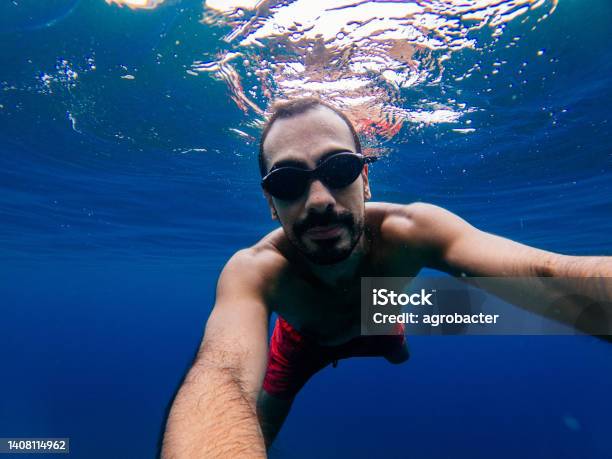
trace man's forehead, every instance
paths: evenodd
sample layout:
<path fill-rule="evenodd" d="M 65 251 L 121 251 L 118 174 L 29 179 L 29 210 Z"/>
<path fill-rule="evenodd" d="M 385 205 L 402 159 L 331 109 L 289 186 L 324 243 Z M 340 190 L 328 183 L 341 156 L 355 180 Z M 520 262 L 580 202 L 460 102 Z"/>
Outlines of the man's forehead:
<path fill-rule="evenodd" d="M 332 149 L 338 150 L 342 149 L 354 151 L 355 147 L 353 136 L 346 122 L 335 112 L 324 106 L 317 106 L 301 114 L 288 118 L 276 120 L 268 133 L 263 146 L 264 154 L 269 164 L 282 157 L 290 157 L 294 159 L 305 158 L 321 155 Z"/>

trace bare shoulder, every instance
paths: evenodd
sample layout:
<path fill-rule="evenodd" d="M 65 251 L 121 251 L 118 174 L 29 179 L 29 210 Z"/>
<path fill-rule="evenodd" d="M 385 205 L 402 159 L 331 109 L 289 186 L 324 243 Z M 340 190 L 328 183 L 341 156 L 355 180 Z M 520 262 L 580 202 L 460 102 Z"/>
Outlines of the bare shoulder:
<path fill-rule="evenodd" d="M 246 293 L 259 296 L 263 299 L 281 273 L 286 269 L 288 263 L 286 258 L 283 254 L 280 245 L 283 240 L 276 230 L 270 233 L 252 246 L 238 251 L 226 263 L 219 278 L 217 293 L 225 293 L 226 289 L 239 293 Z"/>
<path fill-rule="evenodd" d="M 467 222 L 448 210 L 432 204 L 421 202 L 409 203 L 411 204 L 375 203 L 368 204 L 367 210 L 368 214 L 372 212 L 373 222 L 378 225 L 381 238 L 387 242 L 400 244 L 404 246 L 440 247 L 453 239 L 460 233 L 467 231 L 472 227 Z"/>

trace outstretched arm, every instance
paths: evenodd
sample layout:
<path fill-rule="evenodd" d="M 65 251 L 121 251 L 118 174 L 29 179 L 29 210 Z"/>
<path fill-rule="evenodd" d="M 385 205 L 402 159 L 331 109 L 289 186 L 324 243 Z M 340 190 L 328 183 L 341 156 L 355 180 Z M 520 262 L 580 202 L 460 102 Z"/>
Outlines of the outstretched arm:
<path fill-rule="evenodd" d="M 521 307 L 543 315 L 548 315 L 541 305 L 555 303 L 559 307 L 552 318 L 573 326 L 588 333 L 598 329 L 602 319 L 612 320 L 612 257 L 584 257 L 563 255 L 535 248 L 479 230 L 449 211 L 430 204 L 416 203 L 411 205 L 390 207 L 381 230 L 397 244 L 405 248 L 407 254 L 418 254 L 422 259 L 424 265 L 456 275 L 463 275 L 475 277 L 492 277 L 519 278 L 516 291 L 505 289 L 501 292 L 493 292 Z M 598 307 L 585 310 L 585 303 L 578 304 L 574 301 L 556 301 L 562 296 L 569 298 L 564 288 L 570 289 Z M 552 282 L 542 283 L 535 278 L 559 278 L 558 291 L 551 291 Z M 586 281 L 582 282 L 571 281 L 577 278 L 600 278 L 601 282 Z"/>
<path fill-rule="evenodd" d="M 168 419 L 162 447 L 162 459 L 223 458 L 227 457 L 248 458 L 266 458 L 266 451 L 256 412 L 256 401 L 264 374 L 267 354 L 267 333 L 269 314 L 262 297 L 261 279 L 249 259 L 250 255 L 240 252 L 228 262 L 218 282 L 216 302 L 207 324 L 203 341 L 194 363 L 187 375 L 174 401 Z"/>

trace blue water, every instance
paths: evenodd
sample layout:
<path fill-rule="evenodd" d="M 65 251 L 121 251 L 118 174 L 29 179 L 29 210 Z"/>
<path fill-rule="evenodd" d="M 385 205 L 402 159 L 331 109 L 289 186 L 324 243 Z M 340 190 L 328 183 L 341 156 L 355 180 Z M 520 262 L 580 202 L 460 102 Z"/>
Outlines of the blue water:
<path fill-rule="evenodd" d="M 230 132 L 248 117 L 229 100 L 225 86 L 216 79 L 186 76 L 185 69 L 206 49 L 220 48 L 219 33 L 200 24 L 201 2 L 181 2 L 141 13 L 109 6 L 101 1 L 55 1 L 21 1 L 17 11 L 10 1 L 0 7 L 0 320 L 2 378 L 0 382 L 0 437 L 70 437 L 72 458 L 154 458 L 170 402 L 194 355 L 212 305 L 216 279 L 227 258 L 274 228 L 258 185 L 255 144 L 242 141 Z M 444 125 L 404 129 L 397 139 L 386 142 L 391 154 L 371 169 L 374 200 L 401 202 L 421 200 L 444 206 L 484 230 L 548 250 L 577 255 L 612 255 L 612 138 L 609 109 L 612 104 L 611 2 L 561 0 L 557 10 L 531 34 L 514 21 L 503 37 L 524 36 L 518 47 L 497 47 L 476 58 L 467 51 L 453 62 L 457 73 L 478 59 L 483 68 L 502 58 L 515 70 L 528 61 L 523 74 L 509 72 L 496 79 L 477 76 L 463 82 L 445 81 L 447 92 L 461 88 L 463 99 L 484 110 L 471 114 L 473 134 L 459 134 Z M 279 458 L 386 457 L 443 458 L 611 458 L 612 347 L 591 337 L 411 337 L 412 360 L 401 366 L 391 366 L 381 359 L 354 359 L 320 372 L 303 390 L 270 456 Z M 185 45 L 174 51 L 176 39 Z"/>

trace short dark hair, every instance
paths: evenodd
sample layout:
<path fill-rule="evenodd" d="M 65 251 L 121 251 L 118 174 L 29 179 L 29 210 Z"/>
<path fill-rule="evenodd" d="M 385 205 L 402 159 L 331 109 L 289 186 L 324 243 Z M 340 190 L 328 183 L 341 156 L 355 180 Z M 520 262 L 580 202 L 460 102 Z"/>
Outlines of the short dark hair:
<path fill-rule="evenodd" d="M 267 173 L 267 169 L 264 157 L 263 146 L 266 138 L 274 122 L 279 119 L 287 119 L 304 113 L 318 107 L 326 107 L 338 115 L 346 124 L 351 132 L 356 149 L 356 153 L 361 154 L 362 149 L 359 137 L 353 125 L 346 115 L 338 109 L 316 97 L 303 97 L 295 99 L 276 102 L 272 105 L 271 114 L 264 126 L 260 141 L 258 159 L 261 176 L 264 177 Z"/>

